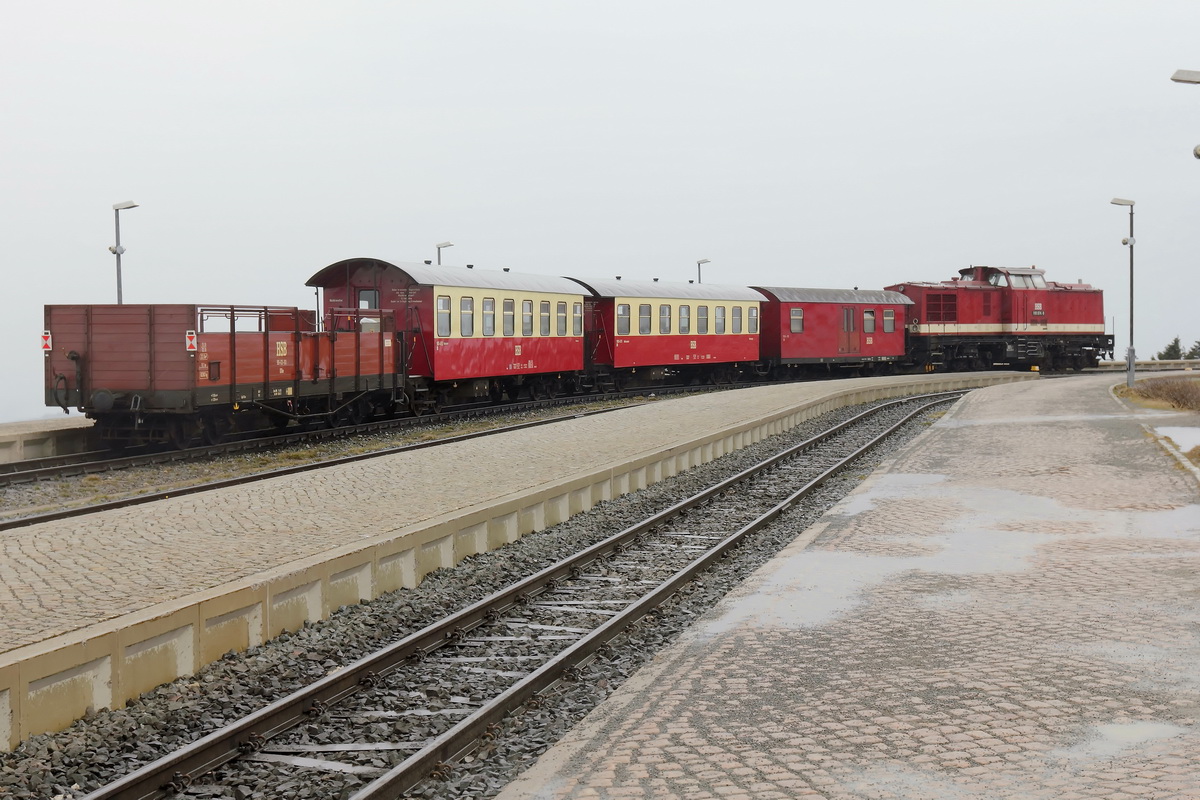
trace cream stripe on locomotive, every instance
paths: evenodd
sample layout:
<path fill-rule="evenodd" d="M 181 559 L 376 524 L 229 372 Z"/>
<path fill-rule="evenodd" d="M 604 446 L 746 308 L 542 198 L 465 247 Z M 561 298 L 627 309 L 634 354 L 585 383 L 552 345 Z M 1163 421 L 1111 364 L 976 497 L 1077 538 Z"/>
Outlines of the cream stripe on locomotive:
<path fill-rule="evenodd" d="M 1012 333 L 1084 333 L 1105 334 L 1104 324 L 1038 324 L 1034 323 L 1018 324 L 973 324 L 937 323 L 935 324 L 920 324 L 917 331 L 922 334 L 989 334 Z"/>
<path fill-rule="evenodd" d="M 583 337 L 583 296 L 555 293 L 534 293 L 500 289 L 467 289 L 455 286 L 434 286 L 434 333 L 436 338 L 517 338 L 544 337 Z"/>

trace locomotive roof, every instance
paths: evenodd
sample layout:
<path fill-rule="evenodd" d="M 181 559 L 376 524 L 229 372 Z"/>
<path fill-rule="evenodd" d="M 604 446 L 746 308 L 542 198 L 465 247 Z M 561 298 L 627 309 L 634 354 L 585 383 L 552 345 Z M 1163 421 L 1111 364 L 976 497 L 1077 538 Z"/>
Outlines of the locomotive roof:
<path fill-rule="evenodd" d="M 893 291 L 780 287 L 753 287 L 772 296 L 782 302 L 866 303 L 875 304 L 894 304 L 905 305 L 914 304 L 912 300 L 903 294 Z"/>
<path fill-rule="evenodd" d="M 663 283 L 652 281 L 630 281 L 615 279 L 570 278 L 600 297 L 639 297 L 648 298 L 740 301 L 762 302 L 766 299 L 762 294 L 749 287 L 714 284 L 676 283 Z"/>
<path fill-rule="evenodd" d="M 583 294 L 576 282 L 561 277 L 535 274 L 473 269 L 460 267 L 407 263 L 393 264 L 379 259 L 363 258 L 353 258 L 332 264 L 319 271 L 305 283 L 309 286 L 324 286 L 340 279 L 343 270 L 372 263 L 384 269 L 395 269 L 407 274 L 415 284 L 451 286 L 485 289 L 524 291 L 579 295 Z"/>

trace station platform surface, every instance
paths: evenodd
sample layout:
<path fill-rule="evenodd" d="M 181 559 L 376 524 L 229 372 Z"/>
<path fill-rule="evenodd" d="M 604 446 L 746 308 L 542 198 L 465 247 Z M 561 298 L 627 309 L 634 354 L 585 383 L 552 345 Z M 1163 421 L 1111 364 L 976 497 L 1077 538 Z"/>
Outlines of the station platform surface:
<path fill-rule="evenodd" d="M 624 684 L 499 796 L 501 800 L 568 798 L 778 798 L 972 800 L 979 798 L 1200 798 L 1200 495 L 1196 470 L 1178 453 L 1200 444 L 1200 415 L 1131 408 L 1110 394 L 1113 376 L 999 385 L 973 392 Z"/>

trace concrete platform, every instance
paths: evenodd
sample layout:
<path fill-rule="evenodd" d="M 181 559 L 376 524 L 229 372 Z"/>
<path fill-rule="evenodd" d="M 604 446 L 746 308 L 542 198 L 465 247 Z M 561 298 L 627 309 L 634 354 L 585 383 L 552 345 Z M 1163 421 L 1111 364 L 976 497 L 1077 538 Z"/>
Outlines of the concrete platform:
<path fill-rule="evenodd" d="M 914 392 L 979 386 L 1034 377 L 1027 373 L 985 374 L 862 379 L 778 386 L 703 395 L 337 467 L 6 532 L 0 542 L 0 744 L 11 747 L 30 734 L 63 728 L 91 708 L 109 707 L 205 665 L 231 650 L 242 650 L 350 604 L 418 583 L 427 573 L 565 520 L 605 499 L 636 490 L 784 430 L 835 407 Z"/>
<path fill-rule="evenodd" d="M 0 424 L 0 462 L 13 462 L 29 459 L 81 452 L 87 449 L 89 436 L 95 422 L 79 414 L 73 414 L 44 419 Z"/>
<path fill-rule="evenodd" d="M 501 800 L 568 798 L 891 798 L 951 800 L 982 798 L 1200 798 L 1200 495 L 1197 473 L 1161 435 L 1165 428 L 1176 441 L 1200 433 L 1200 415 L 1130 409 L 1110 394 L 1111 375 L 995 386 L 973 393 L 631 679 L 500 796 Z"/>

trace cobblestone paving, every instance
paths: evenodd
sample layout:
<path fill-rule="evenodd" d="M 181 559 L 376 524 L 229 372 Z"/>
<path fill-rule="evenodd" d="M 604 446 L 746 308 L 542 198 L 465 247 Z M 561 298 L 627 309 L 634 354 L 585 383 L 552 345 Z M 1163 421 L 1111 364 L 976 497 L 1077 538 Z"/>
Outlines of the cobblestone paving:
<path fill-rule="evenodd" d="M 1001 386 L 977 392 L 776 559 L 620 690 L 499 798 L 528 798 L 893 798 L 943 800 L 986 798 L 1200 798 L 1200 501 L 1195 480 L 1158 447 L 1139 424 L 1149 416 L 1123 408 L 1107 392 L 1111 377 Z"/>
<path fill-rule="evenodd" d="M 747 421 L 755 420 L 846 388 L 846 382 L 772 386 L 734 393 L 721 392 L 649 404 L 637 408 L 276 479 L 4 532 L 0 545 L 0 653 L 125 614 L 254 575 L 306 557 L 401 531 L 409 526 L 616 463 L 623 463 Z M 863 383 L 892 382 L 896 379 L 861 379 Z"/>

